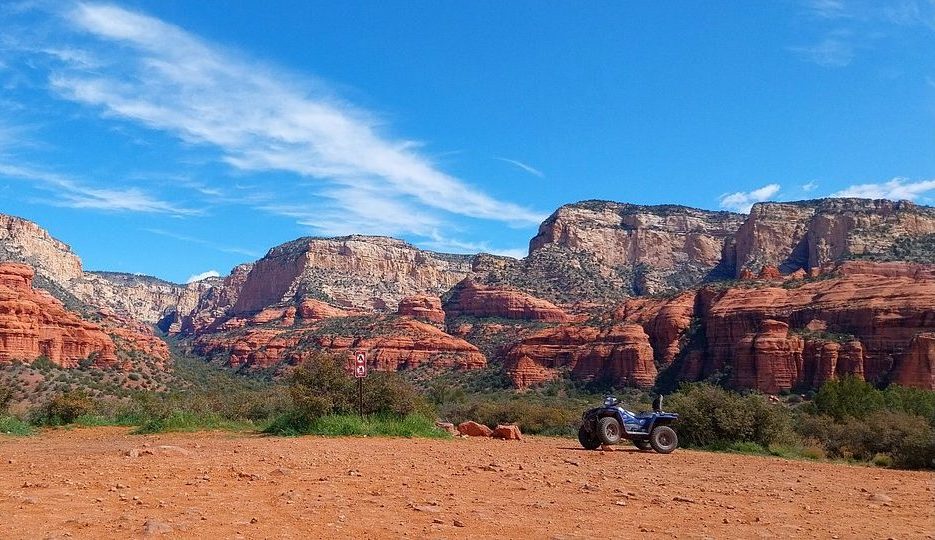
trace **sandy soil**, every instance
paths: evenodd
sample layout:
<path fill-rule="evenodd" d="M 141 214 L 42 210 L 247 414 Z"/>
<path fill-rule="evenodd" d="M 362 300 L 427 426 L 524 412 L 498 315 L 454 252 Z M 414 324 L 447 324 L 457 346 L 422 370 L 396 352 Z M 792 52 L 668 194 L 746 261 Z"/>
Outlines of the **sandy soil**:
<path fill-rule="evenodd" d="M 705 538 L 935 538 L 935 474 L 679 450 L 668 456 L 639 452 L 624 446 L 613 452 L 585 452 L 569 439 L 535 438 L 522 442 L 473 439 L 446 441 L 387 439 L 272 438 L 222 433 L 134 436 L 119 428 L 58 430 L 28 438 L 0 437 L 0 538 L 130 538 L 148 536 L 191 538 L 401 538 L 617 538 L 640 537 Z"/>

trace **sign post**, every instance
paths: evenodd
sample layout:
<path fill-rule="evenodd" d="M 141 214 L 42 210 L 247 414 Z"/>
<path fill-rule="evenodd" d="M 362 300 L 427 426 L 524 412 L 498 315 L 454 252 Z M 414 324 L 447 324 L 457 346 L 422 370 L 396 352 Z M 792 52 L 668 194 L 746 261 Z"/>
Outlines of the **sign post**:
<path fill-rule="evenodd" d="M 366 354 L 362 352 L 358 352 L 356 357 L 354 374 L 358 384 L 358 408 L 361 418 L 363 418 L 363 407 L 362 384 L 363 379 L 367 376 Z"/>

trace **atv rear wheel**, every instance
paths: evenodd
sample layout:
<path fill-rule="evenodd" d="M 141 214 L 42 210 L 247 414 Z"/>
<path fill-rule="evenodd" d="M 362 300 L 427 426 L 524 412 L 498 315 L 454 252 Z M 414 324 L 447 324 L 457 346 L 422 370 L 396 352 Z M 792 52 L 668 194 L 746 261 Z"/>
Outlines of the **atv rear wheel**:
<path fill-rule="evenodd" d="M 678 438 L 676 433 L 670 426 L 658 426 L 651 431 L 649 442 L 652 449 L 659 453 L 664 454 L 670 453 L 676 449 L 678 445 Z"/>
<path fill-rule="evenodd" d="M 598 423 L 598 433 L 601 441 L 606 444 L 612 445 L 620 442 L 622 434 L 620 425 L 617 419 L 608 416 L 600 419 Z"/>
<path fill-rule="evenodd" d="M 650 441 L 645 439 L 638 439 L 633 441 L 635 446 L 642 451 L 648 451 L 652 449 Z"/>
<path fill-rule="evenodd" d="M 596 433 L 589 432 L 583 424 L 578 431 L 578 440 L 582 447 L 588 450 L 595 450 L 601 445 L 601 441 Z"/>

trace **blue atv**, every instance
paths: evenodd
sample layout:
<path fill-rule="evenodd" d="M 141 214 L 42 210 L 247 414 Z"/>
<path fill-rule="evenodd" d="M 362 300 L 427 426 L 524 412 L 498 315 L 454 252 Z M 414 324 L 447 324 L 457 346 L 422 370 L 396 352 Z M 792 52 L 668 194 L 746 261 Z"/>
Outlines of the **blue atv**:
<path fill-rule="evenodd" d="M 588 410 L 583 414 L 581 427 L 578 432 L 578 440 L 585 449 L 594 450 L 603 444 L 608 445 L 618 444 L 622 439 L 629 439 L 642 451 L 652 450 L 664 454 L 670 453 L 678 447 L 678 436 L 672 426 L 678 419 L 678 414 L 662 412 L 662 395 L 653 400 L 653 410 L 637 414 L 621 407 L 616 397 L 606 396 L 602 406 Z"/>

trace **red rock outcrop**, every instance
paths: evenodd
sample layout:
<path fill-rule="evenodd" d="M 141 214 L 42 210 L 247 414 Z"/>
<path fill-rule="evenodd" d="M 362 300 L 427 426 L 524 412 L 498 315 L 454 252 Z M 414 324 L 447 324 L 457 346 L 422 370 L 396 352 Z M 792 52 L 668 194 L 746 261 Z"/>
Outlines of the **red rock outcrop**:
<path fill-rule="evenodd" d="M 283 363 L 294 364 L 300 362 L 308 350 L 319 350 L 348 355 L 361 351 L 367 353 L 371 368 L 390 371 L 413 368 L 426 364 L 436 367 L 474 369 L 486 366 L 486 358 L 476 347 L 465 341 L 449 335 L 434 326 L 408 318 L 371 317 L 368 321 L 356 321 L 356 326 L 343 328 L 339 322 L 327 327 L 313 325 L 285 328 L 278 326 L 253 328 L 202 335 L 195 340 L 195 349 L 200 354 L 211 356 L 227 353 L 232 367 L 248 366 L 253 369 L 262 369 Z"/>
<path fill-rule="evenodd" d="M 759 272 L 756 279 L 765 280 L 777 280 L 782 279 L 783 276 L 778 267 L 770 265 L 764 265 Z"/>
<path fill-rule="evenodd" d="M 544 330 L 519 340 L 506 354 L 506 367 L 515 385 L 522 388 L 555 378 L 564 368 L 573 378 L 588 379 L 613 373 L 617 384 L 649 386 L 656 371 L 645 359 L 655 357 L 655 365 L 664 367 L 681 358 L 673 367 L 681 380 L 701 380 L 717 373 L 729 373 L 731 385 L 773 393 L 796 388 L 816 388 L 826 381 L 845 375 L 858 376 L 874 382 L 893 381 L 903 385 L 934 389 L 932 339 L 935 334 L 935 280 L 928 278 L 931 266 L 885 263 L 874 269 L 873 263 L 864 262 L 826 271 L 824 280 L 771 285 L 765 282 L 726 289 L 713 287 L 690 291 L 669 299 L 637 298 L 619 304 L 609 316 L 602 317 L 604 327 L 640 325 L 651 349 L 643 348 L 642 339 L 631 339 L 630 375 L 614 366 L 614 350 L 605 346 L 615 338 L 599 328 L 572 324 Z M 691 341 L 689 332 L 692 328 L 705 339 Z"/>
<path fill-rule="evenodd" d="M 163 369 L 167 368 L 170 358 L 170 349 L 164 340 L 156 336 L 152 327 L 135 319 L 106 310 L 100 310 L 98 314 L 103 331 L 112 337 L 119 350 L 134 350 L 142 353 L 150 358 L 158 367 Z"/>
<path fill-rule="evenodd" d="M 640 324 L 648 336 L 654 351 L 656 363 L 666 367 L 675 359 L 682 347 L 682 338 L 691 325 L 695 310 L 696 294 L 692 290 L 678 295 L 668 300 L 645 298 L 631 299 L 620 305 L 614 311 L 613 319 L 617 321 Z"/>
<path fill-rule="evenodd" d="M 861 374 L 872 382 L 883 381 L 895 368 L 906 373 L 924 372 L 925 353 L 912 357 L 910 343 L 919 333 L 930 332 L 935 328 L 935 280 L 918 280 L 907 277 L 892 277 L 866 273 L 840 276 L 804 284 L 794 288 L 769 287 L 729 289 L 717 295 L 703 314 L 707 346 L 703 365 L 700 376 L 730 368 L 733 383 L 738 387 L 755 388 L 768 392 L 790 389 L 799 385 L 816 386 L 831 377 L 846 373 Z"/>
<path fill-rule="evenodd" d="M 651 387 L 655 381 L 657 371 L 653 361 L 653 351 L 648 336 L 639 324 L 615 324 L 605 328 L 582 325 L 569 325 L 546 329 L 522 340 L 511 348 L 506 356 L 505 365 L 506 371 L 516 386 L 522 388 L 557 378 L 561 371 L 567 370 L 575 379 L 582 380 L 606 379 L 617 386 Z"/>
<path fill-rule="evenodd" d="M 891 277 L 903 277 L 915 280 L 935 280 L 935 264 L 923 264 L 904 262 L 883 262 L 861 261 L 846 261 L 834 268 L 835 273 L 845 276 L 864 274 Z"/>
<path fill-rule="evenodd" d="M 814 387 L 820 386 L 825 381 L 845 375 L 854 375 L 862 378 L 862 347 L 859 341 L 852 341 L 843 346 L 839 343 L 820 340 L 807 340 L 798 335 L 790 334 L 788 324 L 770 319 L 760 321 L 760 328 L 757 333 L 748 335 L 739 340 L 735 348 L 733 362 L 733 383 L 740 388 L 754 388 L 763 392 L 773 394 L 804 384 Z"/>
<path fill-rule="evenodd" d="M 935 332 L 927 332 L 916 335 L 911 341 L 908 349 L 894 370 L 893 382 L 902 386 L 920 388 L 930 390 L 935 390 Z"/>
<path fill-rule="evenodd" d="M 401 316 L 407 316 L 433 324 L 440 327 L 444 327 L 446 315 L 442 308 L 441 300 L 439 297 L 424 295 L 417 295 L 404 298 L 400 301 L 397 314 Z"/>
<path fill-rule="evenodd" d="M 445 312 L 452 319 L 462 316 L 481 317 L 492 317 L 510 319 L 549 322 L 569 322 L 572 317 L 550 302 L 529 295 L 519 291 L 483 286 L 469 278 L 460 283 L 453 289 L 451 297 L 445 305 Z"/>
<path fill-rule="evenodd" d="M 115 342 L 95 324 L 82 320 L 76 315 L 65 310 L 61 303 L 46 293 L 32 288 L 33 269 L 25 265 L 13 263 L 1 263 L 0 268 L 0 361 L 5 362 L 16 360 L 31 362 L 40 356 L 46 356 L 53 362 L 64 367 L 75 367 L 81 359 L 93 358 L 95 365 L 103 367 L 112 365 L 117 362 Z"/>

